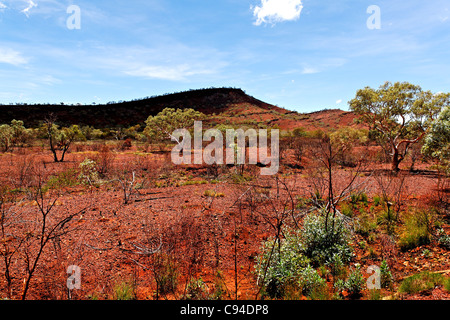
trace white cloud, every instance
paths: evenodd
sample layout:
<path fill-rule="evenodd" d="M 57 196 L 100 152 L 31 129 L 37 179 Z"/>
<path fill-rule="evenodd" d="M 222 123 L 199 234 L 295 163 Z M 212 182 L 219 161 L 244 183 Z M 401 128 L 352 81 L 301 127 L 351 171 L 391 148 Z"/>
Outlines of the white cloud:
<path fill-rule="evenodd" d="M 188 77 L 198 75 L 206 74 L 210 74 L 212 70 L 202 69 L 192 69 L 189 65 L 183 64 L 182 65 L 172 66 L 160 66 L 156 65 L 148 66 L 142 66 L 138 68 L 131 70 L 123 72 L 128 75 L 148 78 L 152 78 L 164 80 L 179 81 L 184 80 Z"/>
<path fill-rule="evenodd" d="M 11 49 L 7 48 L 0 48 L 0 63 L 5 63 L 15 65 L 19 65 L 28 63 L 27 59 L 22 56 L 21 53 Z"/>
<path fill-rule="evenodd" d="M 7 6 L 1 2 L 0 3 L 0 10 L 7 8 Z"/>
<path fill-rule="evenodd" d="M 340 104 L 344 101 L 341 99 L 340 99 L 336 101 L 336 104 Z"/>
<path fill-rule="evenodd" d="M 28 7 L 22 10 L 21 12 L 25 14 L 28 18 L 29 16 L 29 12 L 32 8 L 37 7 L 37 4 L 32 1 L 33 0 L 28 0 Z"/>
<path fill-rule="evenodd" d="M 272 24 L 283 21 L 288 21 L 297 20 L 300 16 L 302 9 L 303 9 L 302 0 L 261 0 L 261 6 L 252 7 L 253 10 L 253 14 L 256 18 L 255 25 L 260 25 L 263 23 L 270 23 Z"/>
<path fill-rule="evenodd" d="M 317 69 L 312 67 L 304 67 L 301 73 L 304 74 L 313 74 L 321 72 Z"/>

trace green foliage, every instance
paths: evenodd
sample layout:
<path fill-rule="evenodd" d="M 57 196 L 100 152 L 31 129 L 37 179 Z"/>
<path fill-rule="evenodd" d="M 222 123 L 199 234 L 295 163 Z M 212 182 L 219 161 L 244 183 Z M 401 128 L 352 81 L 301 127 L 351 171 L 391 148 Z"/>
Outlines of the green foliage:
<path fill-rule="evenodd" d="M 396 215 L 393 211 L 393 210 L 388 207 L 387 209 L 382 211 L 380 216 L 378 216 L 377 223 L 385 228 L 386 233 L 389 235 L 394 235 L 396 232 L 396 224 L 398 220 L 398 215 Z"/>
<path fill-rule="evenodd" d="M 398 170 L 398 165 L 404 158 L 405 154 L 400 153 L 400 148 L 405 147 L 420 140 L 425 132 L 431 124 L 435 116 L 440 112 L 442 108 L 450 104 L 450 94 L 434 94 L 429 91 L 423 91 L 419 86 L 411 84 L 407 82 L 402 83 L 398 82 L 394 83 L 387 82 L 376 89 L 368 87 L 357 91 L 356 97 L 349 102 L 351 110 L 360 115 L 360 121 L 365 122 L 372 130 L 377 130 L 379 140 L 385 144 L 394 151 L 392 154 L 392 170 Z"/>
<path fill-rule="evenodd" d="M 441 164 L 448 174 L 450 171 L 450 107 L 446 105 L 442 110 L 438 117 L 433 123 L 428 134 L 425 138 L 425 142 L 422 148 L 422 153 L 426 155 L 434 158 L 439 160 Z"/>
<path fill-rule="evenodd" d="M 405 222 L 406 228 L 405 232 L 401 236 L 399 240 L 399 244 L 400 248 L 404 251 L 412 249 L 416 247 L 430 243 L 430 241 L 433 223 L 433 217 L 431 213 L 427 211 L 423 210 L 419 210 L 410 215 Z"/>
<path fill-rule="evenodd" d="M 321 278 L 317 271 L 309 265 L 300 272 L 300 277 L 299 284 L 302 289 L 302 293 L 307 296 L 315 300 L 322 300 L 326 298 L 326 283 L 325 279 Z"/>
<path fill-rule="evenodd" d="M 352 158 L 352 151 L 355 146 L 365 144 L 368 140 L 368 131 L 364 129 L 358 129 L 351 127 L 346 126 L 339 129 L 330 134 L 330 141 L 334 149 L 337 156 L 336 160 L 339 164 L 347 166 L 355 166 L 355 159 Z"/>
<path fill-rule="evenodd" d="M 12 146 L 12 133 L 11 128 L 10 126 L 6 124 L 2 124 L 1 126 L 0 124 L 0 147 L 2 152 L 7 152 Z"/>
<path fill-rule="evenodd" d="M 326 264 L 329 267 L 331 275 L 336 279 L 340 279 L 346 275 L 346 269 L 341 257 L 339 254 L 335 253 L 331 258 L 329 258 Z"/>
<path fill-rule="evenodd" d="M 175 261 L 171 258 L 167 256 L 162 256 L 155 267 L 154 273 L 158 287 L 158 293 L 164 295 L 170 293 L 174 293 L 178 285 L 178 267 Z"/>
<path fill-rule="evenodd" d="M 100 181 L 100 177 L 97 168 L 97 164 L 95 161 L 85 157 L 84 161 L 79 164 L 79 168 L 80 172 L 78 176 L 79 181 L 83 184 L 85 185 L 94 186 L 98 186 L 98 185 Z"/>
<path fill-rule="evenodd" d="M 399 292 L 403 293 L 414 294 L 425 291 L 434 289 L 438 285 L 448 286 L 448 279 L 442 275 L 437 273 L 431 273 L 426 271 L 421 273 L 411 276 L 403 280 L 399 288 Z"/>
<path fill-rule="evenodd" d="M 136 287 L 134 281 L 130 280 L 123 280 L 125 281 L 120 281 L 116 283 L 113 289 L 113 298 L 116 300 L 132 300 L 136 299 L 135 292 Z"/>
<path fill-rule="evenodd" d="M 53 154 L 55 162 L 64 162 L 64 157 L 73 142 L 79 140 L 85 140 L 85 138 L 78 126 L 79 125 L 73 125 L 70 127 L 65 127 L 61 128 L 50 120 L 45 124 L 46 134 L 48 139 L 50 148 Z M 63 152 L 58 160 L 57 151 Z"/>
<path fill-rule="evenodd" d="M 19 120 L 12 120 L 10 125 L 6 124 L 0 125 L 0 151 L 5 152 L 9 151 L 12 147 L 22 146 L 26 143 L 31 139 L 33 130 L 31 129 L 25 129 L 23 121 Z"/>
<path fill-rule="evenodd" d="M 383 260 L 380 266 L 380 283 L 381 287 L 386 288 L 391 288 L 393 283 L 393 277 L 391 272 L 389 266 L 385 260 Z"/>
<path fill-rule="evenodd" d="M 353 206 L 349 204 L 345 203 L 344 202 L 341 206 L 341 210 L 340 210 L 342 214 L 348 217 L 353 217 L 354 213 L 353 212 Z"/>
<path fill-rule="evenodd" d="M 340 279 L 335 283 L 335 287 L 339 290 L 337 291 L 342 291 L 346 290 L 351 296 L 355 297 L 360 295 L 362 290 L 365 283 L 365 281 L 360 269 L 360 265 L 358 265 L 353 269 L 352 269 L 346 281 Z"/>
<path fill-rule="evenodd" d="M 379 206 L 381 203 L 381 197 L 379 196 L 374 196 L 373 198 L 373 202 L 374 206 Z"/>
<path fill-rule="evenodd" d="M 326 226 L 325 222 L 326 220 L 324 215 L 312 213 L 306 216 L 301 233 L 301 238 L 305 254 L 311 260 L 314 265 L 321 265 L 327 262 L 327 260 L 335 254 L 338 254 L 344 263 L 347 263 L 353 257 L 352 249 L 349 244 L 349 233 L 344 224 L 342 219 L 337 216 L 333 219 L 332 217 L 328 217 L 328 225 Z"/>
<path fill-rule="evenodd" d="M 166 108 L 155 116 L 149 116 L 145 122 L 146 126 L 144 130 L 144 133 L 150 141 L 160 142 L 166 140 L 170 140 L 174 131 L 178 129 L 188 129 L 192 127 L 195 120 L 200 120 L 205 116 L 200 112 L 196 111 L 193 109 L 180 109 Z"/>
<path fill-rule="evenodd" d="M 75 169 L 69 169 L 59 173 L 56 175 L 50 176 L 49 179 L 46 184 L 46 187 L 50 189 L 60 189 L 62 188 L 76 186 L 78 183 L 77 177 L 76 173 L 77 173 Z"/>
<path fill-rule="evenodd" d="M 376 231 L 378 225 L 376 219 L 372 217 L 367 213 L 362 213 L 364 214 L 359 215 L 356 221 L 355 226 L 355 232 L 366 238 L 367 238 Z"/>
<path fill-rule="evenodd" d="M 186 299 L 189 300 L 205 300 L 209 298 L 209 292 L 208 288 L 202 278 L 197 278 L 199 279 L 192 278 L 187 285 L 186 292 Z"/>
<path fill-rule="evenodd" d="M 303 137 L 307 136 L 307 132 L 301 127 L 297 127 L 299 128 L 295 128 L 292 132 L 293 136 L 296 137 Z"/>
<path fill-rule="evenodd" d="M 208 189 L 204 191 L 204 196 L 209 197 L 224 197 L 224 194 L 219 192 L 220 193 L 213 191 L 215 190 Z"/>
<path fill-rule="evenodd" d="M 443 230 L 442 228 L 438 230 L 438 241 L 439 245 L 440 245 L 448 249 L 450 249 L 450 236 L 446 234 L 444 228 Z"/>
<path fill-rule="evenodd" d="M 303 249 L 297 232 L 286 232 L 286 238 L 282 240 L 278 243 L 274 238 L 270 239 L 263 243 L 262 251 L 257 258 L 257 262 L 255 266 L 255 271 L 257 275 L 258 281 L 264 288 L 266 293 L 272 298 L 279 298 L 283 297 L 288 286 L 295 285 L 301 274 L 302 269 L 308 265 L 308 260 L 303 253 Z"/>

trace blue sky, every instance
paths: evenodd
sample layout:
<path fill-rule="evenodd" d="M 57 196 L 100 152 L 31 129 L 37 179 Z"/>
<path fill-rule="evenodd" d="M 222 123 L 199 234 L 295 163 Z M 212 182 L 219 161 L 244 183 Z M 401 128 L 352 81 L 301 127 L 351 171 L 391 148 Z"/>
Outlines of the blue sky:
<path fill-rule="evenodd" d="M 450 0 L 415 1 L 381 0 L 338 0 L 334 1 L 304 0 L 138 0 L 134 1 L 104 0 L 95 1 L 77 0 L 0 0 L 0 103 L 25 102 L 105 103 L 109 101 L 128 100 L 166 93 L 209 87 L 238 87 L 257 98 L 291 110 L 307 112 L 330 108 L 348 109 L 347 102 L 354 97 L 357 90 L 366 86 L 377 87 L 386 81 L 408 81 L 434 92 L 450 92 Z M 371 4 L 380 8 L 380 29 L 369 29 L 366 21 L 373 15 L 366 11 Z M 67 21 L 74 13 L 66 11 L 71 4 L 80 8 L 80 29 L 68 29 Z"/>

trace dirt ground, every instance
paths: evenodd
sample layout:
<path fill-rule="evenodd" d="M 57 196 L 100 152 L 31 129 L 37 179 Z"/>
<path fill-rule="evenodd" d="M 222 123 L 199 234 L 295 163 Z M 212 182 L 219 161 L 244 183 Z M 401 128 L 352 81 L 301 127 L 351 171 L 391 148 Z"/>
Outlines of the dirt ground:
<path fill-rule="evenodd" d="M 117 151 L 109 164 L 108 178 L 97 185 L 67 184 L 60 180 L 47 191 L 43 200 L 46 206 L 54 202 L 48 224 L 54 223 L 69 213 L 77 213 L 68 224 L 70 232 L 50 240 L 44 249 L 31 281 L 27 299 L 117 299 L 118 284 L 131 282 L 136 299 L 179 299 L 185 296 L 189 280 L 202 278 L 208 291 L 221 289 L 221 299 L 255 299 L 259 293 L 254 266 L 263 241 L 274 235 L 275 231 L 270 222 L 271 216 L 263 215 L 271 210 L 272 202 L 267 199 L 287 199 L 287 194 L 274 177 L 259 177 L 250 173 L 259 171 L 257 167 L 250 168 L 244 173 L 254 178 L 239 182 L 233 174 L 236 168 L 220 167 L 216 176 L 202 166 L 173 166 L 164 155 L 132 149 L 127 151 Z M 450 293 L 439 287 L 421 295 L 397 295 L 396 290 L 402 278 L 423 271 L 441 271 L 448 276 L 450 268 L 450 253 L 433 239 L 429 244 L 404 252 L 399 249 L 395 241 L 380 231 L 371 244 L 359 245 L 365 241 L 359 234 L 353 234 L 352 243 L 356 255 L 351 264 L 360 263 L 364 272 L 371 265 L 379 265 L 383 259 L 387 261 L 395 279 L 393 290 L 382 289 L 382 297 L 394 296 L 400 299 L 450 299 Z M 12 153 L 0 154 L 0 177 L 2 184 L 18 190 L 34 183 L 39 176 L 45 181 L 62 173 L 69 173 L 77 182 L 80 163 L 86 158 L 99 157 L 100 152 L 81 148 L 73 149 L 64 163 L 52 163 L 50 153 L 44 148 L 36 147 L 32 150 L 18 150 Z M 416 165 L 417 172 L 409 172 L 405 161 L 398 176 L 403 176 L 401 191 L 401 209 L 426 207 L 436 199 L 438 175 L 425 163 Z M 304 168 L 293 168 L 282 164 L 278 177 L 288 187 L 294 199 L 309 197 L 316 181 L 312 178 L 311 164 L 306 160 Z M 368 195 L 367 209 L 373 206 L 373 197 L 382 194 L 382 186 L 395 189 L 401 179 L 388 187 L 381 176 L 388 171 L 389 164 L 380 164 L 360 171 L 354 183 Z M 30 194 L 17 191 L 14 204 L 8 206 L 9 212 L 18 212 L 24 220 L 38 221 L 39 206 Z M 25 276 L 25 262 L 23 254 L 17 252 L 12 259 L 12 299 L 19 299 Z M 157 295 L 157 278 L 165 275 L 161 268 L 163 262 L 174 264 L 177 282 L 176 291 Z M 68 292 L 66 284 L 68 276 L 66 271 L 71 264 L 81 268 L 81 288 Z M 352 168 L 336 167 L 336 190 L 343 187 L 354 172 Z M 126 205 L 119 179 L 127 183 L 132 182 L 131 171 L 136 173 L 133 191 Z M 4 265 L 1 261 L 0 297 L 6 298 L 6 282 L 4 276 Z M 449 234 L 448 216 L 441 216 L 444 230 Z M 39 238 L 30 244 L 30 257 L 39 245 Z M 118 168 L 125 174 L 122 178 L 111 174 Z M 14 234 L 11 240 L 2 239 L 3 244 L 15 245 Z M 294 214 L 301 224 L 301 209 L 295 209 Z M 367 289 L 361 299 L 368 299 L 369 294 Z"/>

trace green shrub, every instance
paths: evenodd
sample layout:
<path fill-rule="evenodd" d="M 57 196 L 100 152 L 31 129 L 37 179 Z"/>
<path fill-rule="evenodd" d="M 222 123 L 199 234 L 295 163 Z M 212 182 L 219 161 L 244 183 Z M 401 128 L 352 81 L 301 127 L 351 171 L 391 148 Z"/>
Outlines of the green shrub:
<path fill-rule="evenodd" d="M 379 206 L 381 203 L 381 197 L 379 196 L 374 196 L 373 198 L 373 202 L 374 206 Z"/>
<path fill-rule="evenodd" d="M 302 288 L 302 293 L 307 296 L 315 300 L 323 300 L 326 296 L 326 283 L 325 279 L 321 278 L 317 271 L 309 265 L 301 271 L 300 274 L 299 286 Z"/>
<path fill-rule="evenodd" d="M 355 232 L 359 234 L 364 237 L 369 237 L 371 233 L 375 232 L 377 228 L 377 223 L 376 219 L 370 217 L 370 215 L 366 213 L 359 215 L 356 221 L 355 226 Z"/>
<path fill-rule="evenodd" d="M 367 195 L 363 192 L 359 192 L 361 193 L 353 193 L 350 195 L 350 199 L 351 203 L 355 205 L 361 202 L 362 203 L 365 205 L 369 204 L 368 203 L 368 199 Z"/>
<path fill-rule="evenodd" d="M 133 300 L 136 298 L 135 293 L 135 286 L 134 281 L 130 280 L 127 280 L 123 281 L 117 282 L 113 289 L 114 293 L 114 299 L 117 300 Z"/>
<path fill-rule="evenodd" d="M 380 283 L 381 287 L 386 288 L 391 288 L 393 283 L 393 277 L 391 272 L 389 266 L 385 260 L 383 260 L 380 266 Z"/>
<path fill-rule="evenodd" d="M 399 244 L 400 248 L 404 251 L 412 249 L 419 246 L 429 244 L 430 242 L 432 226 L 432 215 L 425 211 L 417 211 L 406 220 L 406 230 L 402 235 L 399 240 Z"/>
<path fill-rule="evenodd" d="M 362 290 L 365 283 L 365 281 L 361 272 L 360 267 L 358 264 L 355 269 L 352 269 L 346 281 L 340 279 L 336 282 L 335 287 L 339 290 L 337 291 L 342 291 L 346 290 L 350 295 L 350 296 L 355 297 L 360 296 Z"/>
<path fill-rule="evenodd" d="M 343 203 L 341 206 L 341 213 L 346 216 L 351 217 L 355 216 L 354 215 L 353 210 L 353 206 L 346 203 Z"/>
<path fill-rule="evenodd" d="M 448 285 L 448 280 L 442 275 L 437 273 L 424 272 L 411 276 L 403 280 L 399 288 L 399 292 L 404 293 L 413 294 L 425 291 L 434 289 L 437 285 L 444 285 L 447 289 Z"/>
<path fill-rule="evenodd" d="M 157 289 L 159 294 L 166 294 L 175 292 L 178 285 L 178 268 L 176 263 L 171 257 L 165 256 L 161 256 L 155 267 L 155 277 L 157 284 L 158 288 Z"/>
<path fill-rule="evenodd" d="M 298 234 L 292 231 L 288 231 L 285 238 L 278 244 L 273 237 L 263 243 L 262 251 L 257 258 L 257 262 L 255 266 L 255 271 L 257 275 L 258 285 L 260 282 L 267 294 L 272 298 L 280 298 L 284 296 L 286 288 L 296 283 L 300 276 L 302 269 L 308 265 L 308 260 L 304 255 L 302 246 Z"/>
<path fill-rule="evenodd" d="M 343 220 L 337 216 L 333 219 L 330 215 L 328 219 L 328 227 L 326 227 L 325 222 L 326 220 L 323 214 L 318 214 L 310 213 L 304 220 L 303 227 L 301 231 L 301 240 L 304 248 L 304 252 L 307 257 L 310 258 L 313 265 L 317 266 L 325 264 L 334 254 L 338 254 L 340 257 L 342 262 L 347 263 L 352 258 L 353 254 L 352 249 L 349 244 L 349 233 L 343 222 Z"/>
<path fill-rule="evenodd" d="M 214 190 L 208 189 L 204 191 L 204 196 L 209 197 L 222 197 L 226 196 L 224 194 L 219 192 L 220 193 L 215 192 Z"/>
<path fill-rule="evenodd" d="M 438 232 L 438 241 L 439 245 L 440 245 L 448 249 L 450 249 L 450 236 L 449 236 L 445 233 L 444 229 L 439 229 Z"/>
<path fill-rule="evenodd" d="M 69 169 L 59 173 L 55 176 L 50 176 L 49 179 L 46 184 L 46 188 L 51 189 L 60 189 L 62 188 L 76 186 L 78 183 L 75 169 Z"/>
<path fill-rule="evenodd" d="M 209 292 L 208 288 L 204 282 L 202 278 L 194 279 L 193 277 L 189 282 L 186 289 L 186 299 L 191 300 L 205 300 L 209 298 Z"/>
<path fill-rule="evenodd" d="M 340 255 L 335 253 L 332 257 L 328 260 L 326 265 L 329 267 L 331 275 L 336 279 L 341 279 L 345 277 L 346 275 L 346 269 L 344 264 Z"/>
<path fill-rule="evenodd" d="M 95 161 L 88 158 L 85 158 L 83 162 L 81 162 L 79 166 L 80 172 L 78 178 L 82 184 L 92 186 L 98 186 L 100 179 L 99 174 L 97 170 L 97 164 Z"/>

